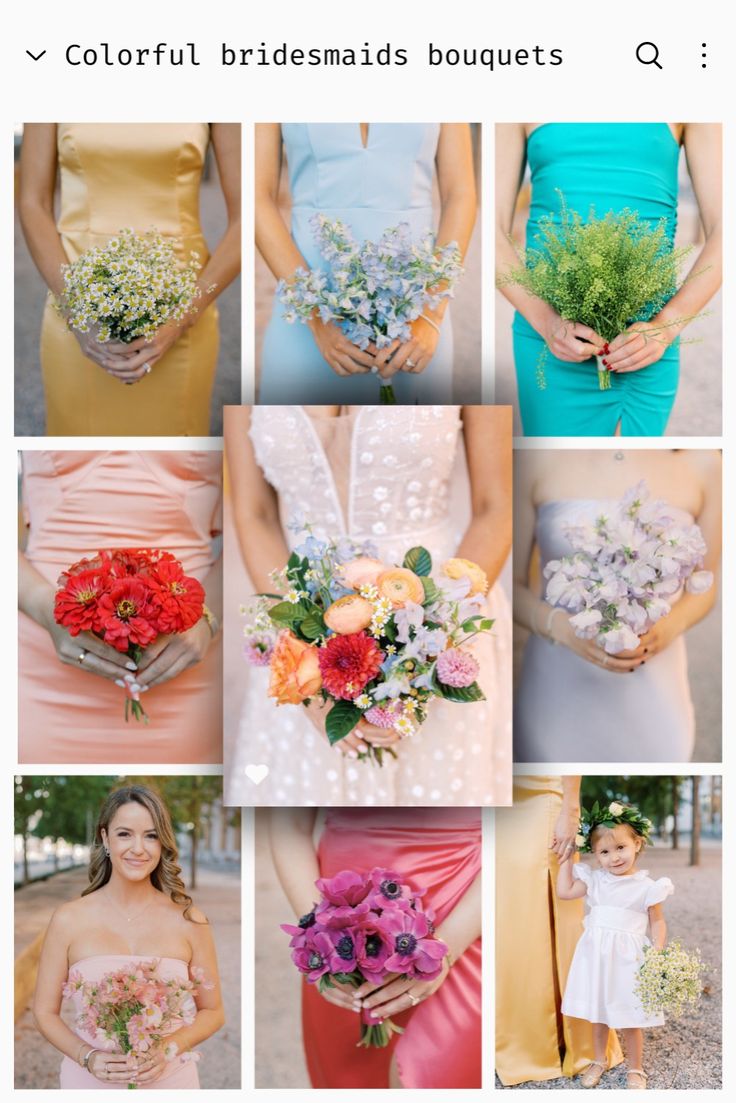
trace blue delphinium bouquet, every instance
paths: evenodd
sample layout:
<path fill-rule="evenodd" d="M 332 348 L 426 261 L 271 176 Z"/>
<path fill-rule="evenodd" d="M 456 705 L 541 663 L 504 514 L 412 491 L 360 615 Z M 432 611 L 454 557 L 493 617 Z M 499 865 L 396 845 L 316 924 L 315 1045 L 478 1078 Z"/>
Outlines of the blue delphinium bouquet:
<path fill-rule="evenodd" d="M 387 229 L 378 242 L 366 241 L 359 245 L 344 222 L 317 214 L 310 220 L 320 252 L 329 266 L 328 270 L 298 268 L 292 280 L 279 282 L 277 292 L 287 322 L 310 322 L 316 310 L 323 323 L 336 322 L 350 341 L 364 351 L 371 343 L 378 349 L 384 348 L 397 339 L 402 343 L 411 337 L 410 325 L 427 307 L 434 308 L 444 299 L 451 297 L 462 270 L 460 252 L 456 242 L 436 247 L 434 234 L 427 232 L 419 243 L 413 243 L 408 222 Z M 391 385 L 381 387 L 381 404 L 393 404 L 396 400 Z"/>

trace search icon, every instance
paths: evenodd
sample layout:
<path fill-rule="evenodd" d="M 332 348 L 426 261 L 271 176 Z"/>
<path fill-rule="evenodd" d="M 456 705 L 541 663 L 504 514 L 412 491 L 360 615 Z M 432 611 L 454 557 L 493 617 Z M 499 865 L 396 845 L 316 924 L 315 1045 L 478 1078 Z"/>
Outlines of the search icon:
<path fill-rule="evenodd" d="M 644 65 L 656 65 L 661 71 L 663 68 L 659 61 L 659 48 L 654 42 L 646 41 L 639 44 L 636 48 L 636 57 L 639 62 Z"/>

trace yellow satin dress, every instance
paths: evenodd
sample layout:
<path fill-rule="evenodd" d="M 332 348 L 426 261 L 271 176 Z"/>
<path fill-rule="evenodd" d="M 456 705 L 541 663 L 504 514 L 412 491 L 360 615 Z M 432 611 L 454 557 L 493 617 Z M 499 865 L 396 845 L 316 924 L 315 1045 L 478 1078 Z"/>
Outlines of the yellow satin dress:
<path fill-rule="evenodd" d="M 208 124 L 192 123 L 141 124 L 63 123 L 56 127 L 61 199 L 58 229 L 69 262 L 91 247 L 103 245 L 125 227 L 141 233 L 151 229 L 178 240 L 177 253 L 186 261 L 192 249 L 199 253 L 203 266 L 209 258 L 199 219 L 200 184 L 210 137 Z M 52 435 L 208 435 L 210 399 L 219 344 L 217 310 L 212 304 L 153 367 L 152 371 L 132 386 L 122 383 L 83 355 L 75 337 L 55 309 L 49 295 L 43 318 L 41 338 L 41 363 L 47 403 L 47 434 Z"/>
<path fill-rule="evenodd" d="M 594 1058 L 591 1024 L 561 1015 L 561 1000 L 574 950 L 583 929 L 583 899 L 562 901 L 556 895 L 557 857 L 548 849 L 562 804 L 562 778 L 518 776 L 514 778 L 513 807 L 496 810 L 496 1071 L 504 1086 L 576 1075 Z M 609 1042 L 608 1059 L 612 1066 L 623 1060 L 617 1038 L 612 1031 Z"/>

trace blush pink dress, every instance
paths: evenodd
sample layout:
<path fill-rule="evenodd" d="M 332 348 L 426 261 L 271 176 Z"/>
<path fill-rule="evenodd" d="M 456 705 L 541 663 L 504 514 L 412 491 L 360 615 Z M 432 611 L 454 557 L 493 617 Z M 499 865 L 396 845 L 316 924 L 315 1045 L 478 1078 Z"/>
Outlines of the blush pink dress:
<path fill-rule="evenodd" d="M 314 1088 L 388 1088 L 390 1063 L 394 1052 L 403 1088 L 481 1088 L 481 938 L 476 939 L 456 961 L 439 989 L 416 1007 L 391 1018 L 406 1031 L 384 1048 L 358 1048 L 360 1016 L 327 1002 L 312 984 L 304 983 L 302 1008 L 304 1049 L 311 1082 Z M 364 809 L 346 808 L 329 810 L 317 855 L 322 877 L 330 877 L 347 868 L 362 872 L 376 866 L 402 873 L 411 884 L 425 890 L 424 902 L 434 909 L 438 926 L 460 901 L 481 868 L 481 820 L 479 808 L 428 808 Z"/>
<path fill-rule="evenodd" d="M 138 1085 L 138 1090 L 150 1089 L 200 1089 L 197 1062 L 177 1057 L 166 1065 L 161 1076 L 151 1083 Z M 95 982 L 106 974 L 126 966 L 130 963 L 149 961 L 156 956 L 126 955 L 97 955 L 81 959 L 70 968 L 70 972 L 81 974 L 85 981 Z M 126 1083 L 106 1083 L 79 1066 L 77 1062 L 65 1056 L 61 1062 L 59 1088 L 66 1089 L 129 1090 Z M 180 959 L 161 957 L 159 961 L 159 974 L 164 978 L 189 979 L 188 964 Z M 108 1048 L 79 1026 L 71 1026 L 83 1041 L 100 1048 Z M 76 1017 L 82 1009 L 80 997 L 76 993 L 70 1000 Z"/>
<path fill-rule="evenodd" d="M 216 536 L 221 526 L 221 453 L 201 451 L 26 451 L 23 455 L 23 503 L 28 535 L 26 554 L 32 565 L 53 585 L 69 565 L 106 547 L 144 547 L 166 549 L 180 559 L 186 572 L 204 582 L 218 559 Z M 222 761 L 221 638 L 214 639 L 202 662 L 143 695 L 141 699 L 150 718 L 148 725 L 124 719 L 124 691 L 113 682 L 59 661 L 48 632 L 22 613 L 19 618 L 19 763 L 218 763 Z"/>

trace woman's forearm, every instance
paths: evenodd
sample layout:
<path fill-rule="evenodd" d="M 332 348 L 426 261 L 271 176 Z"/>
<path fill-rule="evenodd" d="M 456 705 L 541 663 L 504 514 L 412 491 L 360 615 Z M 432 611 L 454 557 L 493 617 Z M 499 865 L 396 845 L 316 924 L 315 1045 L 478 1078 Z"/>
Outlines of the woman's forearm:
<path fill-rule="evenodd" d="M 205 592 L 205 604 L 221 624 L 223 615 L 223 576 L 222 561 L 218 560 L 213 565 L 204 580 L 203 584 Z"/>
<path fill-rule="evenodd" d="M 47 627 L 49 614 L 53 604 L 54 588 L 37 570 L 22 552 L 18 554 L 18 609 L 43 627 Z"/>
<path fill-rule="evenodd" d="M 288 280 L 293 276 L 297 269 L 309 267 L 293 239 L 283 219 L 275 197 L 267 194 L 256 201 L 256 245 L 275 278 Z"/>
<path fill-rule="evenodd" d="M 441 214 L 436 239 L 437 247 L 455 242 L 459 248 L 461 259 L 465 259 L 476 216 L 476 199 L 472 177 L 467 186 L 454 189 L 452 194 L 443 200 Z M 439 322 L 443 317 L 450 302 L 446 297 L 434 308 L 425 308 L 423 313 Z"/>
<path fill-rule="evenodd" d="M 226 289 L 239 273 L 241 265 L 241 221 L 239 217 L 230 222 L 225 233 L 219 242 L 197 280 L 201 295 L 196 301 L 196 310 L 185 316 L 185 321 L 191 326 L 199 315 Z"/>
<path fill-rule="evenodd" d="M 271 850 L 275 869 L 284 892 L 296 917 L 306 914 L 312 909 L 317 897 L 315 882 L 321 877 L 313 837 L 316 813 L 309 809 L 282 809 L 270 809 L 268 822 Z"/>
<path fill-rule="evenodd" d="M 720 222 L 712 231 L 692 266 L 691 273 L 680 289 L 660 312 L 653 321 L 666 325 L 672 340 L 684 330 L 704 309 L 721 286 L 722 280 L 722 244 Z"/>
<path fill-rule="evenodd" d="M 21 198 L 19 205 L 20 218 L 26 242 L 32 258 L 45 283 L 56 298 L 63 292 L 62 266 L 68 263 L 54 219 L 53 210 L 37 200 Z"/>
<path fill-rule="evenodd" d="M 511 545 L 511 520 L 507 510 L 490 508 L 486 512 L 473 517 L 465 533 L 458 549 L 458 555 L 478 564 L 485 572 L 489 581 L 489 588 L 494 585 L 507 559 Z"/>
<path fill-rule="evenodd" d="M 574 812 L 579 812 L 580 800 L 581 776 L 572 776 L 568 775 L 562 777 L 563 803 L 567 811 Z"/>
<path fill-rule="evenodd" d="M 237 513 L 235 521 L 242 557 L 251 580 L 257 593 L 273 592 L 274 584 L 271 578 L 271 571 L 284 568 L 288 558 L 289 552 L 279 523 L 272 518 L 253 514 L 244 515 Z"/>
<path fill-rule="evenodd" d="M 559 320 L 553 308 L 518 285 L 506 282 L 505 277 L 514 269 L 518 268 L 522 262 L 512 242 L 503 229 L 497 225 L 496 232 L 496 268 L 498 288 L 503 295 L 531 326 L 536 332 L 545 337 L 553 321 Z"/>
<path fill-rule="evenodd" d="M 64 1022 L 58 1012 L 43 1011 L 33 1008 L 33 1015 L 37 1028 L 46 1040 L 60 1052 L 74 1061 L 78 1061 L 80 1053 L 92 1047 L 70 1029 Z"/>
<path fill-rule="evenodd" d="M 225 1022 L 224 1010 L 221 1005 L 216 1008 L 205 1008 L 199 1009 L 193 1023 L 180 1028 L 171 1034 L 165 1037 L 165 1044 L 176 1043 L 180 1054 L 191 1050 L 221 1029 Z"/>
<path fill-rule="evenodd" d="M 456 906 L 436 929 L 436 936 L 447 944 L 453 964 L 464 952 L 481 934 L 482 929 L 481 918 L 481 875 L 479 872 Z"/>

